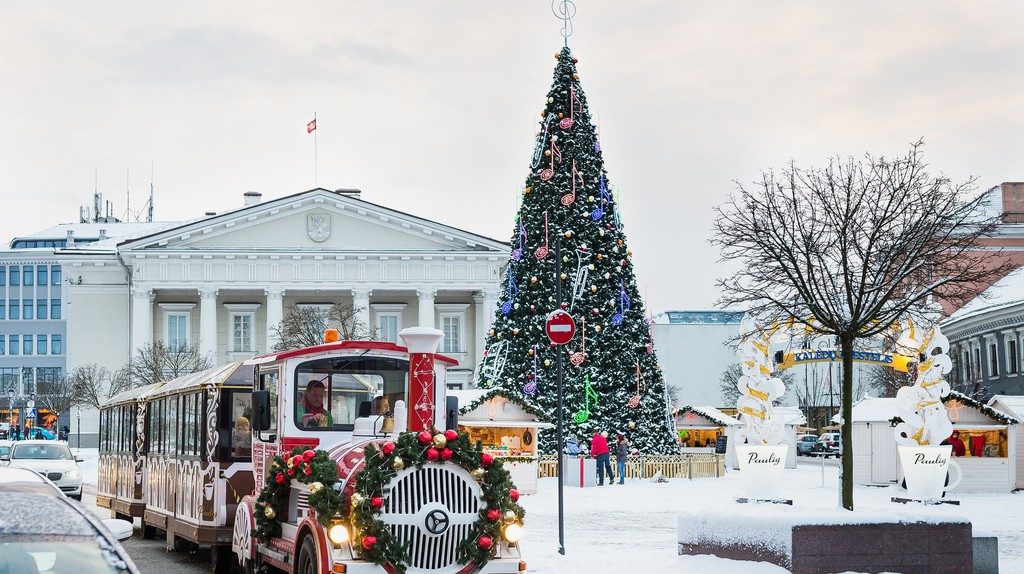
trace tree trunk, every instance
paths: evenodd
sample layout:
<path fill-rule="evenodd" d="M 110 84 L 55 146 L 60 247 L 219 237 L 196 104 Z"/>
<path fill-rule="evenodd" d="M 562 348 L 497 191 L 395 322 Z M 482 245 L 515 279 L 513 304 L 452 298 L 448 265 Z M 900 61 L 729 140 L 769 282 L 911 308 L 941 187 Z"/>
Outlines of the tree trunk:
<path fill-rule="evenodd" d="M 842 369 L 842 419 L 841 431 L 842 454 L 841 473 L 842 507 L 848 510 L 853 511 L 853 466 L 852 417 L 853 395 L 853 352 L 854 336 L 850 334 L 845 334 L 839 336 L 841 349 Z"/>

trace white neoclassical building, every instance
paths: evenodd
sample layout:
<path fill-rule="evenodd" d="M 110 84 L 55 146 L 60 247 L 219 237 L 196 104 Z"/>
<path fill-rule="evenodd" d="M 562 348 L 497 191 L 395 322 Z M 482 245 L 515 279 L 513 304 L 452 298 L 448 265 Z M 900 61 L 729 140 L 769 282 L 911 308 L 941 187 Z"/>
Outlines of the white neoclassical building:
<path fill-rule="evenodd" d="M 126 363 L 133 351 L 153 341 L 195 344 L 219 363 L 244 359 L 267 351 L 273 344 L 273 329 L 292 305 L 351 303 L 361 321 L 376 328 L 379 338 L 397 341 L 397 333 L 407 326 L 435 326 L 446 333 L 442 351 L 460 360 L 460 368 L 449 374 L 449 385 L 469 386 L 500 293 L 500 269 L 508 259 L 509 247 L 505 243 L 369 202 L 356 190 L 331 191 L 319 188 L 263 202 L 258 193 L 246 192 L 242 208 L 190 221 L 166 225 L 131 238 L 121 237 L 58 251 L 67 281 L 67 369 L 94 362 L 112 370 Z M 96 414 L 86 412 L 81 421 L 84 447 L 97 430 Z"/>

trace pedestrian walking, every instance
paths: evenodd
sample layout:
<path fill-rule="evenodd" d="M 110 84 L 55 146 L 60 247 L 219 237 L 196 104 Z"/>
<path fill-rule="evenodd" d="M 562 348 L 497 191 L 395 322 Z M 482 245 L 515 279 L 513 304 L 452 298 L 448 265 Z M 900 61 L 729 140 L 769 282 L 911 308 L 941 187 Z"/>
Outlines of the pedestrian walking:
<path fill-rule="evenodd" d="M 598 485 L 604 485 L 604 481 L 605 471 L 607 471 L 609 485 L 613 483 L 614 478 L 612 468 L 610 464 L 610 453 L 606 438 L 607 436 L 607 430 L 599 433 L 595 432 L 592 438 L 591 447 L 591 455 L 597 460 Z"/>
<path fill-rule="evenodd" d="M 623 433 L 619 432 L 617 435 L 617 441 L 615 449 L 616 458 L 620 485 L 624 484 L 625 468 L 628 457 L 630 444 L 628 440 Z"/>

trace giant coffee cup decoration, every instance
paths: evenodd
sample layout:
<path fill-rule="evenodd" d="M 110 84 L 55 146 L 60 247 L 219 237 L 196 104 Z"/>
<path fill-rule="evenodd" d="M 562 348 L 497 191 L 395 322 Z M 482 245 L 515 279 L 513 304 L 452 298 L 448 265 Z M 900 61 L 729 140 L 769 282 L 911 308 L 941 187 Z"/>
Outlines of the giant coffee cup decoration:
<path fill-rule="evenodd" d="M 779 326 L 774 326 L 770 329 L 760 329 L 753 319 L 748 316 L 741 322 L 740 331 L 745 335 L 738 346 L 742 374 L 736 383 L 740 393 L 737 403 L 737 410 L 741 420 L 745 423 L 745 427 L 739 431 L 740 442 L 746 442 L 753 445 L 778 445 L 784 438 L 784 425 L 773 412 L 772 404 L 784 394 L 785 388 L 782 380 L 772 376 L 774 370 L 770 355 L 773 337 L 780 333 Z"/>
<path fill-rule="evenodd" d="M 949 347 L 948 339 L 942 334 L 938 325 L 933 325 L 927 329 L 916 329 L 912 321 L 908 320 L 908 325 L 897 342 L 897 346 L 912 352 L 920 360 L 914 385 L 900 388 L 897 394 L 897 414 L 903 420 L 893 429 L 897 444 L 903 446 L 919 446 L 938 445 L 951 435 L 953 428 L 942 400 L 951 390 L 950 384 L 942 377 L 952 369 L 952 363 L 947 354 Z"/>

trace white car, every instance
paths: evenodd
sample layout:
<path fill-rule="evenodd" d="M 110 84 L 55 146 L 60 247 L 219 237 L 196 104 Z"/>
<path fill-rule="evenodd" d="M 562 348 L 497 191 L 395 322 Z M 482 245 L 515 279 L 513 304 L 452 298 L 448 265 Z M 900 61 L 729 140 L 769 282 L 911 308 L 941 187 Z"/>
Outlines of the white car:
<path fill-rule="evenodd" d="M 77 463 L 82 461 L 76 459 L 66 444 L 44 440 L 15 441 L 8 455 L 0 455 L 0 461 L 9 462 L 9 466 L 31 470 L 49 479 L 69 497 L 79 500 L 82 498 L 82 475 Z"/>
<path fill-rule="evenodd" d="M 0 457 L 5 455 L 9 455 L 11 448 L 15 441 L 7 440 L 0 440 Z M 5 460 L 4 462 L 0 462 L 0 467 L 9 465 Z"/>

